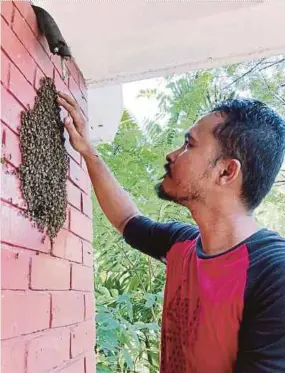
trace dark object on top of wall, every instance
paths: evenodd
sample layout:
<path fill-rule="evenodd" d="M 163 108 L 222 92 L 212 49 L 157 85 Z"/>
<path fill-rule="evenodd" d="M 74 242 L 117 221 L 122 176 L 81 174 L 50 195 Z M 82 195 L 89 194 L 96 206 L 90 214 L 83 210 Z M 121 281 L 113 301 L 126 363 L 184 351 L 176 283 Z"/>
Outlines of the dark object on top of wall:
<path fill-rule="evenodd" d="M 32 7 L 36 15 L 38 26 L 42 34 L 44 34 L 47 40 L 51 53 L 56 54 L 62 57 L 72 57 L 71 52 L 58 27 L 56 23 L 49 13 L 42 8 L 33 5 Z"/>

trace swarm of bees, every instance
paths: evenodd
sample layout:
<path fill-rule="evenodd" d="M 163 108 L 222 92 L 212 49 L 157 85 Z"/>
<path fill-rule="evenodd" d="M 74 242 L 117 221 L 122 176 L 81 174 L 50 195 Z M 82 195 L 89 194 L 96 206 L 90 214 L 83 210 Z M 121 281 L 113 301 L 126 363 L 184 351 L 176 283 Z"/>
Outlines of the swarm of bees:
<path fill-rule="evenodd" d="M 68 156 L 64 144 L 64 125 L 60 117 L 60 109 L 57 102 L 57 93 L 53 81 L 49 78 L 43 78 L 36 98 L 34 107 L 22 113 L 20 132 L 20 147 L 22 155 L 22 163 L 19 168 L 19 175 L 21 183 L 22 194 L 27 203 L 27 217 L 31 219 L 35 224 L 39 231 L 48 235 L 52 242 L 63 225 L 66 219 L 67 203 L 67 195 L 66 186 L 68 167 Z"/>

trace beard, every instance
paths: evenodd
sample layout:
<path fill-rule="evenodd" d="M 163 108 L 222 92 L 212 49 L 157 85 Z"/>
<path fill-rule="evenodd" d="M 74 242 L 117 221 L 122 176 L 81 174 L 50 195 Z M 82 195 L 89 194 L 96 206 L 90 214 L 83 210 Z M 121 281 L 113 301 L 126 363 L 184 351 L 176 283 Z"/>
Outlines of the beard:
<path fill-rule="evenodd" d="M 159 199 L 161 199 L 167 201 L 171 201 L 176 202 L 175 198 L 169 195 L 164 189 L 162 184 L 164 183 L 162 182 L 161 182 L 155 185 L 155 191 Z"/>
<path fill-rule="evenodd" d="M 207 169 L 200 175 L 194 179 L 194 176 L 188 187 L 182 187 L 181 182 L 174 183 L 170 191 L 166 191 L 163 184 L 166 177 L 168 177 L 173 180 L 172 176 L 172 172 L 168 164 L 165 165 L 166 174 L 161 178 L 159 183 L 155 185 L 155 191 L 159 199 L 176 203 L 180 205 L 186 206 L 193 201 L 198 202 L 204 204 L 206 203 L 206 195 L 207 193 L 205 188 L 207 184 L 211 174 L 212 169 L 214 168 L 217 162 L 220 158 L 220 156 L 213 159 L 209 160 Z"/>
<path fill-rule="evenodd" d="M 155 191 L 159 199 L 176 203 L 180 205 L 186 205 L 188 202 L 193 201 L 198 201 L 202 202 L 204 199 L 202 189 L 199 183 L 198 184 L 198 185 L 191 183 L 190 188 L 182 195 L 174 194 L 170 193 L 165 190 L 163 185 L 163 181 L 155 185 Z"/>

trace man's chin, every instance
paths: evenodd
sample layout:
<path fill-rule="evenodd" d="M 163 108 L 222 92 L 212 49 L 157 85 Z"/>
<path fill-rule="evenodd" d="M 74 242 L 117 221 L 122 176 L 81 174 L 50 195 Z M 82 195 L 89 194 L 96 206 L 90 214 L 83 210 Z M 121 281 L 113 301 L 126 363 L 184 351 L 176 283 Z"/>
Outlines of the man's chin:
<path fill-rule="evenodd" d="M 164 186 L 165 180 L 165 178 L 163 181 L 155 185 L 155 190 L 157 195 L 159 199 L 173 202 L 182 206 L 188 206 L 188 205 L 190 201 L 199 200 L 200 195 L 198 193 L 190 197 L 189 195 L 185 196 L 184 198 L 182 197 L 179 198 L 170 194 L 166 191 Z"/>
<path fill-rule="evenodd" d="M 174 201 L 175 203 L 175 199 L 166 192 L 163 186 L 163 182 L 160 183 L 159 183 L 155 186 L 155 190 L 158 197 L 159 198 L 163 200 L 170 201 Z"/>

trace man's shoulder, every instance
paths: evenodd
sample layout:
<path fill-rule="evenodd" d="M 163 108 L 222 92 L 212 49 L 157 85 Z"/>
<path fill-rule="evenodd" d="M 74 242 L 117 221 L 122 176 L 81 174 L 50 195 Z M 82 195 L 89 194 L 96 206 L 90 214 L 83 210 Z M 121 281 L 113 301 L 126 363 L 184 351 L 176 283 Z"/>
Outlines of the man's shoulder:
<path fill-rule="evenodd" d="M 178 236 L 180 240 L 186 240 L 190 238 L 192 239 L 198 236 L 200 232 L 198 226 L 194 224 L 190 224 L 185 222 L 177 221 L 171 221 L 165 224 L 169 224 L 170 229 L 174 232 L 175 232 L 179 233 L 176 235 Z"/>
<path fill-rule="evenodd" d="M 237 360 L 236 371 L 267 372 L 283 372 L 285 364 L 284 358 L 285 338 L 285 239 L 275 232 L 267 229 L 263 229 L 249 239 L 248 248 L 250 262 L 246 284 L 242 321 L 239 332 L 239 351 Z"/>
<path fill-rule="evenodd" d="M 258 283 L 258 286 L 262 286 L 269 288 L 274 284 L 281 283 L 283 288 L 285 284 L 285 239 L 276 232 L 264 228 L 255 235 L 247 244 L 249 259 L 249 272 L 248 285 Z"/>
<path fill-rule="evenodd" d="M 145 216 L 137 215 L 130 220 L 126 225 L 123 232 L 123 237 L 129 245 L 157 259 L 166 258 L 167 253 L 174 244 L 178 242 L 195 239 L 199 232 L 197 226 L 176 221 L 162 222 L 157 222 Z"/>
<path fill-rule="evenodd" d="M 285 261 L 285 238 L 276 232 L 268 229 L 264 228 L 258 232 L 250 239 L 248 240 L 247 244 L 250 260 L 254 262 L 265 261 L 272 262 L 277 261 L 281 261 L 281 262 Z"/>
<path fill-rule="evenodd" d="M 141 215 L 137 215 L 128 222 L 127 227 L 129 229 L 143 229 L 147 228 L 153 231 L 164 232 L 168 232 L 169 234 L 181 237 L 181 239 L 186 238 L 190 236 L 196 236 L 200 233 L 197 225 L 191 224 L 185 222 L 173 220 L 168 221 L 164 222 L 157 222 L 146 216 Z"/>

